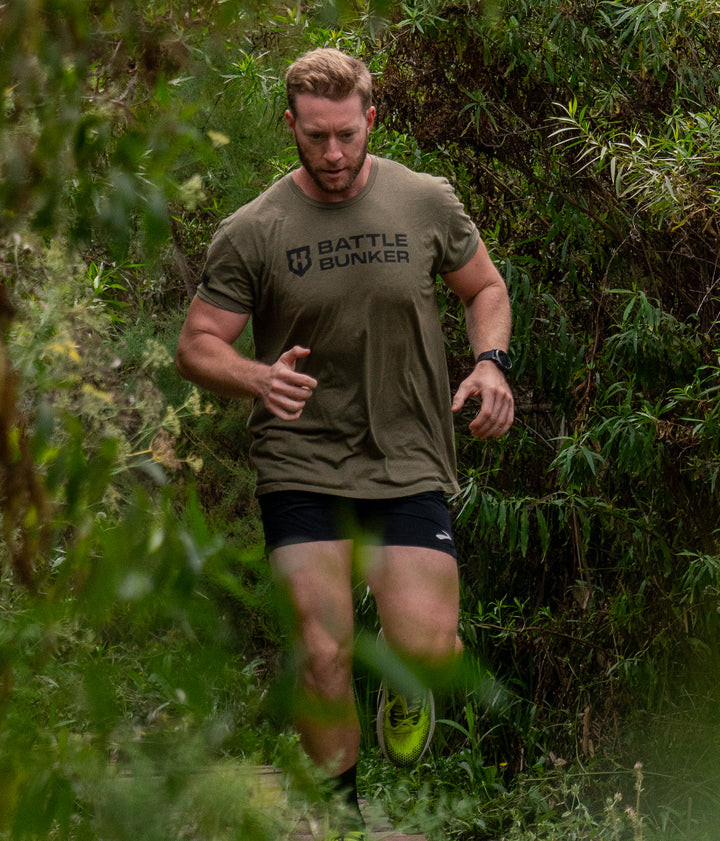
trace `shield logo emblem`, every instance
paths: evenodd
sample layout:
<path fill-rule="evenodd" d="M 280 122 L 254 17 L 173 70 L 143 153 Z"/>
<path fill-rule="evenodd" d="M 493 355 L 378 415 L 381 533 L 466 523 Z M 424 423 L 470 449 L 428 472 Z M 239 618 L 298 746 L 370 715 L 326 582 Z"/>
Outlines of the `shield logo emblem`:
<path fill-rule="evenodd" d="M 298 277 L 302 277 L 312 265 L 309 246 L 305 246 L 291 249 L 286 252 L 289 270 Z"/>

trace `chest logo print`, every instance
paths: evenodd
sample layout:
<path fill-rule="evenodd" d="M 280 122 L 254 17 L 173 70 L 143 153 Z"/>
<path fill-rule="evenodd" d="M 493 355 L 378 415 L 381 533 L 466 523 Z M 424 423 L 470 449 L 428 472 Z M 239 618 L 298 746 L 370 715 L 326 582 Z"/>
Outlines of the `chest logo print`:
<path fill-rule="evenodd" d="M 286 250 L 289 270 L 299 277 L 303 277 L 312 264 L 311 255 L 309 246 L 302 246 L 302 247 Z"/>

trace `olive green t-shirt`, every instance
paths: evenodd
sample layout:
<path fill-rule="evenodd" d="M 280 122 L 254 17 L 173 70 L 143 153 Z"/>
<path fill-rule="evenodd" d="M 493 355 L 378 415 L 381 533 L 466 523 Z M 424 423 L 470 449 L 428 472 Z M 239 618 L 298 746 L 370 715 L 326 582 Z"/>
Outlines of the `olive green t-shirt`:
<path fill-rule="evenodd" d="M 295 344 L 311 348 L 310 356 L 297 361 L 296 368 L 316 378 L 318 385 L 297 421 L 281 421 L 257 400 L 248 421 L 253 435 L 250 455 L 257 472 L 257 493 L 298 489 L 362 498 L 386 498 L 432 490 L 457 491 L 455 452 L 450 390 L 435 291 L 436 275 L 460 269 L 476 254 L 479 234 L 446 180 L 413 172 L 396 162 L 373 157 L 368 183 L 357 196 L 342 202 L 320 202 L 307 197 L 288 175 L 222 222 L 210 246 L 198 295 L 206 302 L 230 311 L 251 313 L 257 360 L 270 364 Z"/>

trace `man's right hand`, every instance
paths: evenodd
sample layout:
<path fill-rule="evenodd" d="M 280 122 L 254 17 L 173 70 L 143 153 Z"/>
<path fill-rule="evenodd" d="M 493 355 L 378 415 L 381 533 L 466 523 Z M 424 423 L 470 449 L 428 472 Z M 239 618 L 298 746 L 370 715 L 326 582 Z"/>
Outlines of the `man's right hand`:
<path fill-rule="evenodd" d="M 306 402 L 312 394 L 318 383 L 314 378 L 296 371 L 295 364 L 297 359 L 310 355 L 310 349 L 299 346 L 294 346 L 280 356 L 278 360 L 267 369 L 268 373 L 261 391 L 260 397 L 267 410 L 282 420 L 297 420 L 301 415 Z"/>
<path fill-rule="evenodd" d="M 272 414 L 283 420 L 295 420 L 301 416 L 305 403 L 318 385 L 316 379 L 295 370 L 296 360 L 310 354 L 310 349 L 297 345 L 283 353 L 272 366 L 240 355 L 233 345 L 249 322 L 250 314 L 234 312 L 215 307 L 196 296 L 191 303 L 179 337 L 176 361 L 178 372 L 186 379 L 204 388 L 229 398 L 258 398 Z"/>

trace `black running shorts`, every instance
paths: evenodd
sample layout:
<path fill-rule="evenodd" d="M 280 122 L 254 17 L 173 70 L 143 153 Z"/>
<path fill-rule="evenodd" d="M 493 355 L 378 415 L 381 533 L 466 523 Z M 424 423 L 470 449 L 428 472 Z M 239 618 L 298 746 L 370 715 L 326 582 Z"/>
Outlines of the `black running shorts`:
<path fill-rule="evenodd" d="M 357 499 L 304 491 L 279 491 L 259 495 L 267 551 L 283 546 L 299 543 L 350 539 L 376 545 L 425 547 L 439 550 L 456 557 L 450 514 L 444 494 L 437 490 L 397 498 L 383 499 Z"/>

